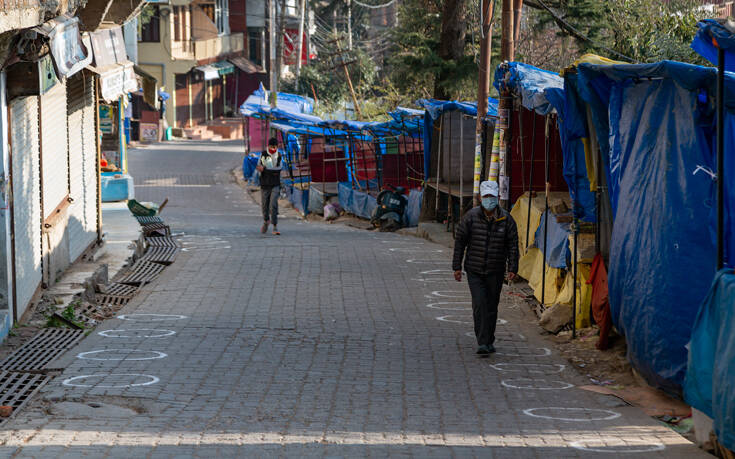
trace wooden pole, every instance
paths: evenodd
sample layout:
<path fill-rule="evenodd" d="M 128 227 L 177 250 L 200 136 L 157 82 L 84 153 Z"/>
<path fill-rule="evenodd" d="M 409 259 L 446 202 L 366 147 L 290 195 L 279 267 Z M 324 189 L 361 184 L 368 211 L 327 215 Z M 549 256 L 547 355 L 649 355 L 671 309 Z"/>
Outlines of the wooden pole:
<path fill-rule="evenodd" d="M 360 109 L 356 96 L 347 65 L 342 57 L 342 52 L 339 40 L 335 41 L 337 47 L 339 58 L 340 56 L 341 65 L 344 71 L 346 79 L 348 83 L 355 110 L 357 113 L 359 118 L 362 118 L 361 110 Z"/>
<path fill-rule="evenodd" d="M 488 103 L 488 97 L 490 81 L 490 74 L 492 39 L 492 24 L 491 19 L 495 4 L 494 0 L 482 0 L 482 19 L 481 29 L 483 33 L 481 43 L 479 77 L 478 80 L 478 109 L 476 122 L 475 141 L 474 176 L 473 181 L 473 193 L 474 205 L 479 205 L 480 200 L 479 193 L 480 182 L 482 173 L 482 142 L 483 120 L 487 113 Z"/>
<path fill-rule="evenodd" d="M 512 61 L 514 57 L 514 13 L 513 8 L 514 4 L 514 0 L 502 0 L 502 25 L 501 48 L 501 61 Z"/>

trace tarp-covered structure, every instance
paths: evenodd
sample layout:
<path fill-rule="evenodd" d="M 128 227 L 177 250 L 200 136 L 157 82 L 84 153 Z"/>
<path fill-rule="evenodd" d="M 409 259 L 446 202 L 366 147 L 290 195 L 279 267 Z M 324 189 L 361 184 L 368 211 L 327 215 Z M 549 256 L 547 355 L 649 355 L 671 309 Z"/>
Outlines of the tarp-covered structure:
<path fill-rule="evenodd" d="M 716 189 L 715 184 L 715 69 L 669 61 L 653 64 L 621 64 L 611 65 L 582 63 L 577 66 L 573 85 L 567 84 L 566 89 L 589 109 L 599 147 L 613 215 L 613 227 L 609 259 L 609 299 L 614 325 L 626 336 L 629 359 L 648 381 L 673 393 L 680 393 L 687 365 L 687 348 L 695 319 L 715 272 Z M 725 177 L 733 177 L 735 170 L 735 78 L 728 74 L 726 78 L 726 146 Z M 735 259 L 734 231 L 735 187 L 726 190 L 726 258 L 731 265 Z"/>
<path fill-rule="evenodd" d="M 257 182 L 256 164 L 268 137 L 275 134 L 285 161 L 286 173 L 282 182 L 294 206 L 303 213 L 320 212 L 330 198 L 339 199 L 343 208 L 359 216 L 367 218 L 376 206 L 376 196 L 384 185 L 403 186 L 407 188 L 419 188 L 423 181 L 423 121 L 424 111 L 401 107 L 389 113 L 389 120 L 380 122 L 365 122 L 350 120 L 325 120 L 313 115 L 313 100 L 288 93 L 278 93 L 277 108 L 270 108 L 269 95 L 261 86 L 240 108 L 240 113 L 246 118 L 250 140 L 255 133 L 260 138 L 259 149 L 250 148 L 243 162 L 243 174 L 253 182 Z"/>
<path fill-rule="evenodd" d="M 731 269 L 723 269 L 718 272 L 697 315 L 691 338 L 684 389 L 685 401 L 711 418 L 718 441 L 731 450 L 735 450 L 735 373 L 735 272 Z"/>

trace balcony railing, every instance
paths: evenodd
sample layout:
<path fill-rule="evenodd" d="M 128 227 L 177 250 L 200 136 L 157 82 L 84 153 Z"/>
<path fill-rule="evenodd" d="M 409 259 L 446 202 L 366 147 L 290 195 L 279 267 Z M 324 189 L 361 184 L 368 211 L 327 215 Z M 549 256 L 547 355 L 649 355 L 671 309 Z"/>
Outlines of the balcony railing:
<path fill-rule="evenodd" d="M 199 61 L 218 57 L 226 54 L 238 52 L 244 50 L 244 34 L 240 33 L 224 35 L 208 39 L 185 41 L 173 41 L 171 48 L 172 56 L 177 59 L 186 59 Z"/>

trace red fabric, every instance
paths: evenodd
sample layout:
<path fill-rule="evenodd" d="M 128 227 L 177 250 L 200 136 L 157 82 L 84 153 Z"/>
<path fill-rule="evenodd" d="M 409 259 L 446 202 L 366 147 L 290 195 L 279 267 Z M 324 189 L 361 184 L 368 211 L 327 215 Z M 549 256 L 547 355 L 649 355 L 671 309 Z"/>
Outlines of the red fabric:
<path fill-rule="evenodd" d="M 608 279 L 604 261 L 599 253 L 594 258 L 589 279 L 587 283 L 592 285 L 592 291 L 591 306 L 594 319 L 600 329 L 600 334 L 599 339 L 596 345 L 597 349 L 605 351 L 608 347 L 608 336 L 612 326 L 611 314 L 610 310 L 608 294 Z"/>

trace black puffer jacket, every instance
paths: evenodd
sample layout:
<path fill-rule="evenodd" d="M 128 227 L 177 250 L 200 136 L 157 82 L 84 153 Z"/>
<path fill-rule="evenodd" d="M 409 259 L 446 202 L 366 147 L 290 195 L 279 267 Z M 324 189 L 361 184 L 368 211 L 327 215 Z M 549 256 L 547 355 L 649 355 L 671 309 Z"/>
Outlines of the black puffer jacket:
<path fill-rule="evenodd" d="M 463 218 L 456 231 L 453 261 L 453 271 L 462 270 L 462 261 L 465 257 L 464 268 L 466 272 L 476 274 L 501 273 L 505 272 L 507 260 L 507 268 L 509 272 L 517 273 L 519 256 L 517 227 L 515 222 L 508 212 L 498 208 L 493 217 L 488 218 L 482 208 L 478 206 L 469 211 Z"/>

